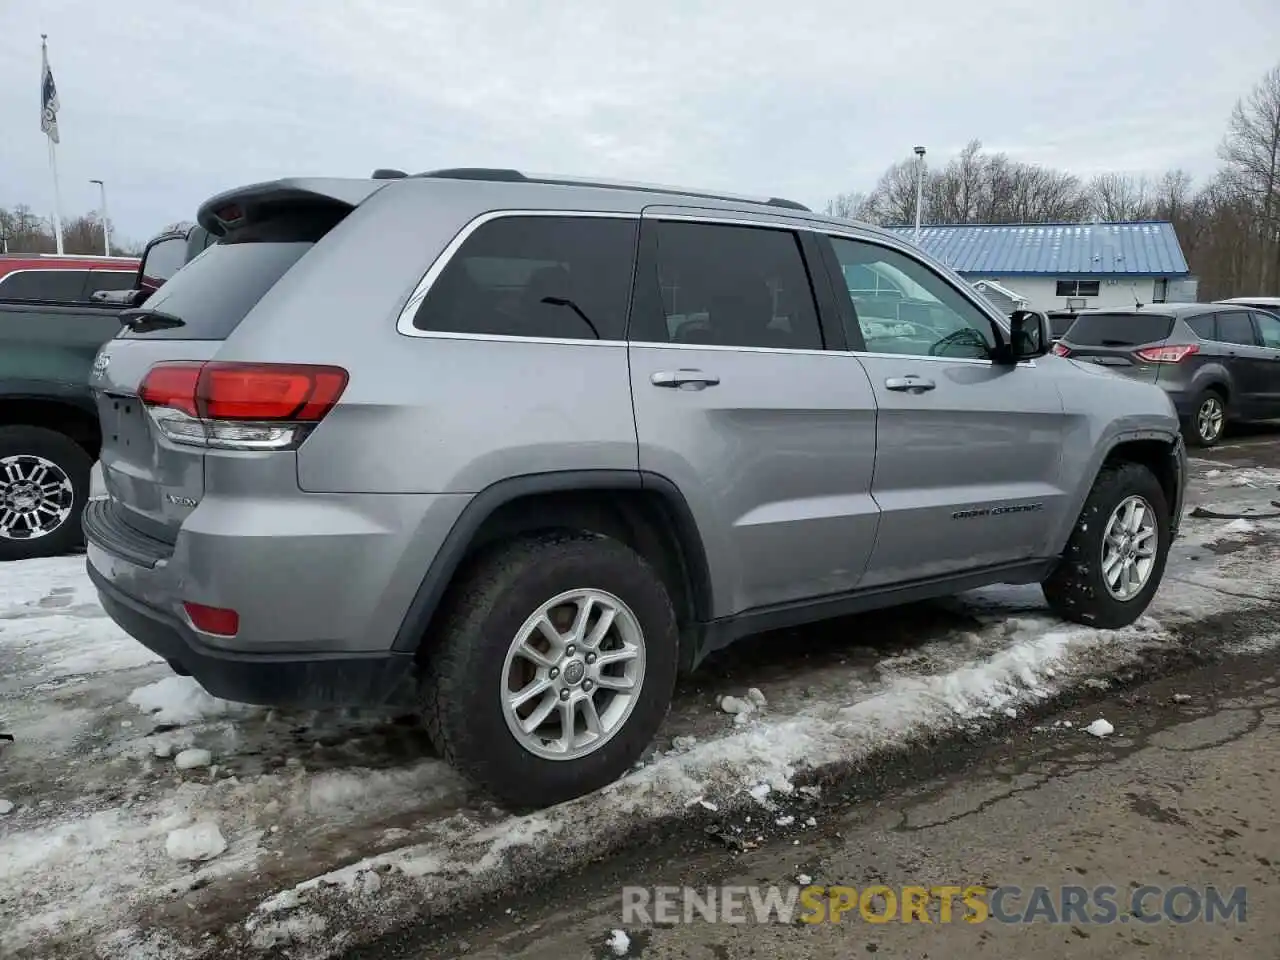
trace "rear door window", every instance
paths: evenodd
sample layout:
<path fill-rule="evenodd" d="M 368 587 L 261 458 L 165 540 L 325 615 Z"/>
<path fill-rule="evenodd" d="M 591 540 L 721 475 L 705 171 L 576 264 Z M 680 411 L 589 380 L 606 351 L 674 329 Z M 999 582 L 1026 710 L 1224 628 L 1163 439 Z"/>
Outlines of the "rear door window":
<path fill-rule="evenodd" d="M 432 284 L 414 316 L 413 327 L 424 331 L 476 335 L 563 339 L 624 340 L 639 221 L 613 217 L 513 216 L 497 218 L 475 229 Z"/>
<path fill-rule="evenodd" d="M 1080 314 L 1063 339 L 1072 344 L 1080 346 L 1115 347 L 1130 347 L 1164 340 L 1170 335 L 1174 321 L 1172 317 L 1150 314 L 1125 313 Z"/>
<path fill-rule="evenodd" d="M 812 288 L 798 238 L 793 231 L 772 228 L 655 220 L 648 225 L 656 242 L 657 276 L 648 275 L 643 282 L 657 285 L 656 295 L 652 286 L 637 301 L 637 314 L 630 333 L 632 341 L 781 349 L 822 349 L 823 345 Z"/>
<path fill-rule="evenodd" d="M 1226 343 L 1242 345 L 1257 345 L 1256 335 L 1249 314 L 1243 312 L 1228 312 L 1219 314 L 1217 324 L 1219 341 Z"/>
<path fill-rule="evenodd" d="M 88 270 L 36 269 L 15 271 L 0 279 L 0 299 L 68 303 L 81 302 L 85 297 L 85 285 L 89 275 Z"/>

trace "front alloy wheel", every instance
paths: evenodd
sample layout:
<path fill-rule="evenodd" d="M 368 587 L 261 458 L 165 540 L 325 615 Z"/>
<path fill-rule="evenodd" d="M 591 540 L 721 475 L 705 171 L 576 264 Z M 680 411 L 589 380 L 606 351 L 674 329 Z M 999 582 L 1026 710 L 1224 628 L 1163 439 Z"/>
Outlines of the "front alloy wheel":
<path fill-rule="evenodd" d="M 1159 534 L 1153 507 L 1140 495 L 1131 495 L 1122 501 L 1113 511 L 1105 529 L 1102 548 L 1103 578 L 1107 590 L 1116 600 L 1127 601 L 1140 593 L 1150 579 L 1156 560 Z"/>

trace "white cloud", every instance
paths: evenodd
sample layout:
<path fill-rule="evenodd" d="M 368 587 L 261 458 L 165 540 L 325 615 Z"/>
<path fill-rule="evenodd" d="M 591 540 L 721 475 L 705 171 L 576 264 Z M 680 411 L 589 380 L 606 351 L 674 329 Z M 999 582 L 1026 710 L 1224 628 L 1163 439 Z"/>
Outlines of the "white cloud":
<path fill-rule="evenodd" d="M 44 0 L 0 7 L 0 204 L 28 203 L 43 213 L 50 205 L 45 145 L 38 126 L 39 33 L 47 32 L 62 105 L 60 162 L 67 213 L 88 209 L 96 201 L 89 177 L 107 179 L 113 215 L 121 231 L 140 239 L 169 221 L 188 217 L 204 197 L 238 183 L 292 174 L 366 175 L 377 166 L 502 165 L 790 196 L 815 206 L 839 191 L 868 188 L 882 169 L 923 141 L 934 160 L 974 136 L 1019 156 L 1088 174 L 1111 169 L 1156 172 L 1174 164 L 1209 174 L 1230 107 L 1276 60 L 1280 10 L 1272 0 L 1079 0 L 1067 5 L 1033 5 L 1021 0 L 852 4 L 838 0 L 648 0 L 441 1 L 437 0 L 222 0 L 136 0 L 107 8 L 92 0 Z"/>

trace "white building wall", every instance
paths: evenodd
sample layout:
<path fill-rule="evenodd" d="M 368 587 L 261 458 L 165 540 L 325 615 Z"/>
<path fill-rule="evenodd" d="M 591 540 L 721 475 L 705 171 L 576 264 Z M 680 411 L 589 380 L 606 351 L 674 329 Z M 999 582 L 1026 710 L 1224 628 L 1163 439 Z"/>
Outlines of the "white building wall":
<path fill-rule="evenodd" d="M 1132 307 L 1137 300 L 1145 304 L 1153 302 L 1156 277 L 1085 277 L 1064 278 L 1065 279 L 1099 280 L 1099 296 L 1084 298 L 1088 307 Z M 964 278 L 972 283 L 981 280 L 993 280 L 1011 289 L 1027 299 L 1027 308 L 1040 311 L 1064 309 L 1069 305 L 1067 299 L 1056 295 L 1057 277 L 1027 276 L 1005 276 L 966 274 Z"/>

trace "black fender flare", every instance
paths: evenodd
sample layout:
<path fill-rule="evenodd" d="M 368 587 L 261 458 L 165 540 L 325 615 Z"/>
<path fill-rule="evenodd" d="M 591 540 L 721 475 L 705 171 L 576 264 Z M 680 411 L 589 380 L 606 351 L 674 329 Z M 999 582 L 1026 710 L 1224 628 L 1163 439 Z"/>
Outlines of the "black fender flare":
<path fill-rule="evenodd" d="M 709 566 L 699 529 L 686 499 L 677 486 L 666 477 L 648 471 L 602 469 L 562 471 L 524 475 L 501 480 L 479 491 L 466 506 L 437 551 L 410 603 L 392 645 L 393 652 L 412 653 L 418 649 L 449 584 L 485 521 L 504 505 L 520 498 L 542 494 L 562 494 L 616 490 L 651 491 L 660 496 L 674 526 L 673 533 L 683 553 L 697 621 L 709 620 L 713 609 Z"/>

